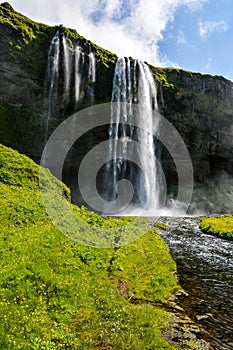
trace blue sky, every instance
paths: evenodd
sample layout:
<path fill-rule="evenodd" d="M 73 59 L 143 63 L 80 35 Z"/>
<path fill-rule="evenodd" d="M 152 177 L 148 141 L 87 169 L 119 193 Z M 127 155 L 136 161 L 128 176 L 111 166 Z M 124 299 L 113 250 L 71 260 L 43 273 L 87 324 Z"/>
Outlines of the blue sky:
<path fill-rule="evenodd" d="M 120 56 L 130 56 L 141 59 L 158 66 L 174 66 L 197 72 L 220 75 L 233 80 L 233 0 L 227 0 L 105 0 L 10 0 L 12 6 L 18 11 L 35 20 L 53 25 L 60 24 L 74 28 L 82 35 Z"/>
<path fill-rule="evenodd" d="M 159 42 L 159 46 L 162 53 L 165 53 L 167 57 L 184 69 L 222 75 L 233 80 L 233 4 L 232 0 L 212 0 L 207 2 L 198 10 L 193 13 L 183 7 L 179 8 L 175 14 L 174 21 L 168 24 L 163 34 L 163 40 Z"/>

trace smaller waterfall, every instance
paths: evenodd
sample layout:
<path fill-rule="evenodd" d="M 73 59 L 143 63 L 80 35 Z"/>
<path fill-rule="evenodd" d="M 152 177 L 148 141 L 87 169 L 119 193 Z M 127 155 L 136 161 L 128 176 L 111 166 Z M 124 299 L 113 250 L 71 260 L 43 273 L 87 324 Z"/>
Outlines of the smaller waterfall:
<path fill-rule="evenodd" d="M 89 60 L 88 77 L 88 95 L 89 95 L 91 100 L 91 104 L 95 103 L 94 102 L 94 84 L 96 80 L 96 61 L 95 57 L 94 52 L 91 51 L 91 46 L 89 49 L 90 51 L 88 56 Z"/>
<path fill-rule="evenodd" d="M 57 32 L 55 36 L 53 38 L 50 44 L 48 55 L 48 64 L 47 75 L 49 83 L 49 97 L 53 97 L 51 95 L 57 87 L 59 68 L 59 61 L 60 47 L 59 32 Z"/>
<path fill-rule="evenodd" d="M 49 47 L 48 56 L 48 61 L 46 77 L 45 81 L 46 87 L 47 104 L 48 104 L 47 108 L 47 112 L 45 124 L 45 140 L 47 140 L 48 131 L 49 123 L 53 106 L 57 97 L 57 92 L 59 76 L 59 67 L 60 45 L 60 35 L 58 30 L 55 35 L 52 39 Z"/>
<path fill-rule="evenodd" d="M 93 52 L 90 52 L 89 55 L 89 66 L 88 77 L 88 81 L 94 83 L 96 80 L 96 63 L 95 56 Z"/>
<path fill-rule="evenodd" d="M 71 51 L 67 41 L 63 33 L 62 35 L 62 40 L 63 52 L 64 58 L 63 56 L 64 72 L 64 97 L 66 101 L 67 99 L 68 101 L 70 92 L 71 76 Z"/>
<path fill-rule="evenodd" d="M 137 206 L 142 207 L 146 204 L 146 210 L 155 210 L 159 208 L 159 200 L 160 196 L 157 175 L 157 169 L 155 156 L 154 141 L 153 135 L 158 134 L 159 121 L 157 107 L 157 91 L 155 81 L 148 67 L 145 63 L 138 61 L 131 62 L 129 58 L 118 58 L 115 68 L 113 82 L 111 119 L 109 130 L 109 158 L 111 161 L 107 163 L 106 169 L 108 181 L 110 187 L 107 192 L 108 199 L 113 200 L 117 199 L 117 183 L 124 178 L 128 179 L 134 187 L 134 199 Z M 137 155 L 142 172 L 126 160 L 131 159 L 132 152 Z M 145 131 L 128 124 L 136 122 L 136 118 L 141 118 Z M 140 115 L 133 115 L 133 105 L 136 101 L 141 108 Z M 136 145 L 132 148 L 129 144 L 136 139 L 137 142 L 143 145 L 143 148 Z"/>
<path fill-rule="evenodd" d="M 81 96 L 81 86 L 83 70 L 84 65 L 85 61 L 85 56 L 80 46 L 77 46 L 75 49 L 75 110 L 76 108 Z"/>
<path fill-rule="evenodd" d="M 51 117 L 57 118 L 58 114 L 61 118 L 65 116 L 67 110 L 70 110 L 72 100 L 74 103 L 74 110 L 77 111 L 79 102 L 85 95 L 89 100 L 89 104 L 93 104 L 94 98 L 94 83 L 96 80 L 96 61 L 94 52 L 91 51 L 91 46 L 89 46 L 88 51 L 84 53 L 83 48 L 81 44 L 73 43 L 75 48 L 72 47 L 67 40 L 64 33 L 58 30 L 52 39 L 49 47 L 47 68 L 45 80 L 45 106 L 46 110 L 42 128 L 45 130 L 45 140 L 47 142 Z"/>

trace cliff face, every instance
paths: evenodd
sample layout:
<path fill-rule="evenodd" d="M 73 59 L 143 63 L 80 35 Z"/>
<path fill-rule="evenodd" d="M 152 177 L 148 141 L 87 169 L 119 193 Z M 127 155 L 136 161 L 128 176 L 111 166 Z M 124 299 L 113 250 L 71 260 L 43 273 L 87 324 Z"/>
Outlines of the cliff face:
<path fill-rule="evenodd" d="M 77 43 L 87 55 L 90 46 L 95 53 L 98 68 L 96 72 L 95 95 L 95 103 L 108 102 L 111 98 L 112 81 L 116 56 L 113 54 L 97 46 L 79 35 L 76 31 L 67 29 L 62 26 L 49 27 L 43 24 L 37 23 L 18 13 L 7 3 L 0 4 L 0 59 L 1 63 L 0 72 L 1 85 L 0 86 L 0 142 L 8 146 L 13 147 L 39 161 L 44 144 L 44 137 L 43 120 L 45 119 L 48 108 L 48 100 L 45 95 L 46 73 L 48 62 L 48 53 L 51 41 L 57 31 L 65 35 L 71 48 Z M 49 134 L 57 127 L 62 120 L 74 113 L 72 97 L 71 96 L 69 103 L 64 104 L 62 100 L 57 101 L 57 107 L 52 116 L 52 122 L 50 126 Z M 84 95 L 79 104 L 78 109 L 84 108 L 90 105 L 87 91 L 84 91 Z"/>
<path fill-rule="evenodd" d="M 81 109 L 93 103 L 111 102 L 112 83 L 116 56 L 78 35 L 76 31 L 65 28 L 61 26 L 51 27 L 34 22 L 18 13 L 7 3 L 2 3 L 0 7 L 0 58 L 1 62 L 0 73 L 0 143 L 13 147 L 39 161 L 44 143 L 43 121 L 45 117 L 47 108 L 45 96 L 45 81 L 49 47 L 51 40 L 57 31 L 64 34 L 72 48 L 77 42 L 86 55 L 90 47 L 96 58 L 96 80 L 93 84 L 94 88 L 94 100 L 90 101 L 87 90 L 84 89 L 83 95 L 77 109 Z M 187 146 L 193 161 L 195 180 L 200 182 L 223 171 L 233 175 L 233 83 L 219 76 L 203 75 L 175 69 L 150 67 L 158 86 L 158 101 L 160 113 L 166 117 L 177 129 Z M 72 97 L 65 105 L 60 99 L 56 112 L 52 117 L 49 133 L 64 119 L 74 112 Z M 170 184 L 176 183 L 176 170 L 172 160 L 164 147 L 161 157 L 165 173 Z M 101 129 L 91 139 L 80 141 L 80 158 L 97 141 L 107 137 L 107 129 Z"/>
<path fill-rule="evenodd" d="M 233 173 L 233 83 L 223 77 L 197 74 L 173 69 L 166 72 L 169 83 L 174 87 L 167 88 L 160 85 L 159 94 L 161 112 L 175 127 L 179 131 L 189 150 L 193 162 L 195 173 L 195 179 L 202 182 L 206 177 L 215 175 L 223 170 L 232 175 Z"/>

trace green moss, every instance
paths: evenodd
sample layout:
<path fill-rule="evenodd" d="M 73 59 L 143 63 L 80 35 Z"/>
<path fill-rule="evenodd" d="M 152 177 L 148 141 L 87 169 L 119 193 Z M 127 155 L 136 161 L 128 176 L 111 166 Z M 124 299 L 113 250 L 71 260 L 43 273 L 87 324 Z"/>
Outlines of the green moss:
<path fill-rule="evenodd" d="M 61 348 L 74 350 L 101 349 L 163 349 L 174 350 L 179 348 L 169 344 L 162 336 L 163 329 L 171 326 L 171 319 L 163 308 L 147 305 L 134 305 L 121 296 L 116 284 L 120 280 L 129 286 L 129 293 L 133 293 L 140 298 L 158 302 L 170 296 L 173 291 L 179 288 L 174 274 L 176 269 L 166 245 L 153 230 L 133 243 L 118 249 L 97 249 L 80 245 L 61 234 L 49 219 L 41 200 L 38 182 L 39 167 L 26 157 L 4 146 L 0 146 L 0 250 L 1 254 L 0 267 L 0 349 L 56 349 Z M 106 220 L 93 213 L 89 213 L 85 208 L 77 208 L 77 214 L 83 219 L 95 226 L 120 226 L 133 218 L 127 218 Z M 60 184 L 44 169 L 44 177 L 56 187 Z M 64 186 L 65 191 L 69 194 L 68 189 Z"/>
<path fill-rule="evenodd" d="M 43 79 L 47 62 L 47 58 L 44 54 L 44 49 L 47 50 L 51 38 L 55 31 L 55 27 L 50 27 L 44 24 L 34 22 L 28 18 L 17 12 L 11 7 L 2 4 L 0 7 L 0 20 L 1 30 L 4 34 L 2 39 L 6 48 L 8 43 L 11 46 L 11 54 L 14 53 L 14 60 L 21 62 L 24 66 L 29 68 L 39 74 L 39 78 Z M 13 47 L 16 50 L 12 52 Z"/>
<path fill-rule="evenodd" d="M 172 68 L 164 68 L 149 66 L 158 84 L 164 91 L 167 94 L 166 97 L 169 100 L 168 94 L 172 95 L 172 99 L 174 100 L 174 98 L 177 100 L 181 99 L 192 98 L 198 95 L 197 91 L 195 89 L 195 84 L 189 84 L 188 80 L 192 79 L 194 83 L 194 80 L 199 78 L 199 74 L 195 74 L 192 72 L 171 67 Z"/>
<path fill-rule="evenodd" d="M 41 134 L 42 127 L 42 123 L 41 116 L 30 108 L 25 107 L 21 105 L 10 105 L 1 100 L 0 101 L 0 142 L 6 145 L 11 146 L 22 152 L 27 154 L 31 154 L 33 149 L 34 154 L 40 154 L 42 145 L 43 138 Z"/>
<path fill-rule="evenodd" d="M 216 95 L 212 94 L 209 93 L 202 96 L 202 102 L 203 110 L 208 110 L 208 114 L 212 115 L 214 117 L 219 117 L 219 115 L 226 114 L 227 114 L 231 115 L 232 111 L 231 106 L 228 104 L 227 104 L 225 100 L 218 98 L 216 98 Z"/>
<path fill-rule="evenodd" d="M 19 13 L 18 13 L 10 6 L 5 6 L 5 3 L 0 5 L 0 23 L 9 25 L 16 30 L 23 41 L 26 44 L 36 38 L 36 34 L 47 27 L 46 25 L 38 23 L 32 21 L 28 18 Z"/>
<path fill-rule="evenodd" d="M 168 225 L 163 223 L 158 222 L 154 222 L 153 225 L 154 228 L 162 229 L 163 230 L 167 230 L 168 229 Z"/>
<path fill-rule="evenodd" d="M 6 38 L 8 44 L 17 50 L 16 51 L 14 58 L 20 60 L 25 65 L 37 73 L 42 80 L 44 77 L 47 61 L 47 54 L 49 45 L 52 38 L 55 34 L 57 30 L 59 30 L 64 33 L 71 47 L 74 47 L 77 42 L 83 47 L 87 47 L 90 45 L 95 54 L 98 61 L 108 67 L 116 61 L 116 55 L 102 48 L 81 36 L 75 31 L 77 30 L 67 28 L 62 25 L 51 27 L 44 24 L 35 22 L 17 12 L 10 6 L 7 6 L 5 3 L 0 5 L 0 23 L 2 27 L 7 33 Z"/>
<path fill-rule="evenodd" d="M 76 30 L 64 27 L 65 26 L 59 26 L 59 28 L 65 35 L 70 44 L 71 47 L 74 47 L 74 43 L 78 43 L 83 47 L 87 46 L 86 47 L 90 46 L 92 50 L 95 54 L 98 62 L 101 62 L 108 66 L 112 63 L 115 63 L 117 56 L 109 51 L 101 47 L 100 47 L 91 41 L 78 34 Z"/>
<path fill-rule="evenodd" d="M 229 214 L 229 216 L 205 218 L 202 218 L 200 222 L 200 226 L 201 230 L 205 233 L 214 235 L 224 239 L 233 240 L 233 216 Z"/>
<path fill-rule="evenodd" d="M 177 279 L 174 273 L 177 270 L 174 262 L 168 253 L 168 248 L 164 242 L 155 230 L 151 230 L 141 238 L 135 242 L 118 250 L 114 256 L 114 260 L 112 261 L 111 272 L 116 281 L 116 285 L 120 283 L 119 287 L 124 288 L 122 292 L 128 294 L 124 296 L 133 300 L 146 301 L 151 303 L 159 301 L 164 301 L 171 296 L 175 289 L 178 288 L 177 283 Z M 168 276 L 165 278 L 161 276 Z"/>
<path fill-rule="evenodd" d="M 156 67 L 149 65 L 150 68 L 153 74 L 155 79 L 159 85 L 161 85 L 166 88 L 169 88 L 174 89 L 174 85 L 170 80 L 169 82 L 168 74 L 171 70 L 175 70 L 175 68 L 164 68 Z"/>

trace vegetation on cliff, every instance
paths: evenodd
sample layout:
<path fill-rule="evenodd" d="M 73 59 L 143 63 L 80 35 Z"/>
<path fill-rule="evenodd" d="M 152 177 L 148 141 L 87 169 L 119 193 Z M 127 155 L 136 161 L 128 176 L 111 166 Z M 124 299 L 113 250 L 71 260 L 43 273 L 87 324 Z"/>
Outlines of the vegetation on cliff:
<path fill-rule="evenodd" d="M 153 228 L 141 238 L 129 245 L 116 249 L 99 249 L 82 246 L 61 234 L 51 222 L 43 206 L 38 185 L 39 167 L 28 158 L 2 145 L 0 151 L 0 190 L 1 194 L 0 229 L 1 272 L 0 279 L 0 349 L 56 349 L 60 348 L 71 349 L 176 349 L 162 337 L 162 331 L 171 324 L 171 319 L 162 307 L 152 306 L 146 303 L 160 303 L 170 297 L 179 288 L 175 274 L 176 268 L 166 245 Z M 78 209 L 77 214 L 83 220 L 99 227 L 103 226 L 122 225 L 126 219 L 116 220 L 106 220 L 84 209 Z M 44 168 L 43 172 L 47 182 L 51 182 L 52 176 Z M 133 300 L 141 300 L 145 302 L 145 306 L 132 304 Z M 63 185 L 65 196 L 69 198 L 69 190 Z"/>
<path fill-rule="evenodd" d="M 42 130 L 43 119 L 47 113 L 47 109 L 45 97 L 45 83 L 47 68 L 49 47 L 52 39 L 58 30 L 65 35 L 71 50 L 71 55 L 75 46 L 80 45 L 84 53 L 87 54 L 91 51 L 95 53 L 97 67 L 96 72 L 95 95 L 95 103 L 110 102 L 111 98 L 112 81 L 114 69 L 114 64 L 116 60 L 116 55 L 102 48 L 81 36 L 73 29 L 66 28 L 62 25 L 50 26 L 40 23 L 35 22 L 14 10 L 9 3 L 2 3 L 0 6 L 0 27 L 1 31 L 0 42 L 0 57 L 3 67 L 1 75 L 2 79 L 2 87 L 0 93 L 0 142 L 13 147 L 35 159 L 39 159 L 44 142 L 44 130 Z M 70 115 L 74 112 L 74 107 L 72 97 L 69 104 L 63 107 L 63 99 L 59 106 L 57 115 L 53 116 L 54 124 L 51 129 L 56 127 L 64 118 Z M 90 105 L 89 99 L 84 97 L 80 103 L 79 110 Z M 70 90 L 73 94 L 74 87 Z M 6 134 L 5 129 L 10 131 Z M 25 135 L 22 138 L 20 134 Z"/>
<path fill-rule="evenodd" d="M 102 48 L 81 36 L 73 29 L 66 28 L 62 25 L 50 26 L 40 23 L 35 22 L 23 15 L 15 11 L 9 3 L 2 3 L 0 6 L 0 23 L 2 27 L 6 46 L 12 47 L 12 53 L 15 57 L 12 57 L 20 60 L 35 72 L 40 75 L 42 79 L 44 78 L 45 66 L 47 63 L 47 54 L 49 45 L 52 38 L 58 30 L 64 33 L 72 48 L 75 42 L 84 47 L 91 46 L 99 62 L 100 62 L 107 66 L 115 62 L 116 58 L 116 55 Z"/>
<path fill-rule="evenodd" d="M 91 46 L 92 50 L 95 54 L 97 59 L 97 65 L 99 62 L 100 74 L 98 74 L 97 84 L 103 77 L 103 73 L 106 73 L 106 68 L 110 68 L 112 74 L 117 56 L 109 51 L 100 47 L 94 43 L 78 34 L 76 30 L 64 27 L 63 25 L 58 25 L 53 27 L 40 23 L 35 22 L 17 12 L 7 3 L 0 4 L 0 24 L 4 27 L 8 27 L 8 34 L 5 38 L 5 43 L 10 45 L 12 49 L 12 55 L 22 61 L 43 79 L 47 62 L 47 58 L 46 54 L 48 51 L 49 45 L 52 38 L 58 29 L 59 30 L 64 33 L 72 49 L 76 42 L 84 48 Z M 190 94 L 189 89 L 185 89 L 181 78 L 179 80 L 179 72 L 183 72 L 188 75 L 192 76 L 192 72 L 187 72 L 174 68 L 156 68 L 150 65 L 150 67 L 158 84 L 165 89 L 170 89 L 174 93 L 178 92 L 183 95 Z M 173 72 L 178 73 L 178 77 L 171 74 Z M 34 55 L 36 51 L 38 55 Z M 9 34 L 12 32 L 13 36 Z"/>
<path fill-rule="evenodd" d="M 225 215 L 227 216 L 218 217 L 202 218 L 200 222 L 200 226 L 201 230 L 205 233 L 214 235 L 218 237 L 230 240 L 233 240 L 233 216 L 231 215 Z"/>

